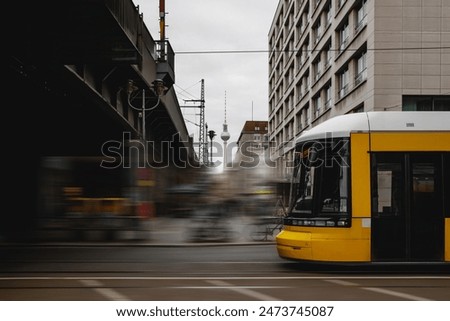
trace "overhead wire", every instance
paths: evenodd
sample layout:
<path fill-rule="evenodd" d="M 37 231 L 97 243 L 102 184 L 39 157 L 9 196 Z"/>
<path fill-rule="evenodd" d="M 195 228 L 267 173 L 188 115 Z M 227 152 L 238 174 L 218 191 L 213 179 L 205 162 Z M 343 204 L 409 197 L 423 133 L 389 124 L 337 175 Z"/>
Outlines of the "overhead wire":
<path fill-rule="evenodd" d="M 301 51 L 314 52 L 318 52 L 323 50 L 323 48 L 315 49 L 310 49 L 304 50 L 300 48 L 298 49 L 288 49 L 284 50 L 268 49 L 262 49 L 240 50 L 206 50 L 178 51 L 174 53 L 177 55 L 186 55 L 209 54 L 245 54 L 266 53 L 279 52 L 277 53 L 288 52 L 297 52 Z M 434 46 L 432 47 L 406 47 L 408 48 L 400 47 L 371 48 L 367 48 L 367 51 L 399 51 L 422 50 L 449 50 L 450 46 Z M 345 51 L 355 51 L 360 50 L 360 48 L 346 48 Z M 341 52 L 342 50 L 339 48 L 332 48 L 328 50 Z"/>
<path fill-rule="evenodd" d="M 177 91 L 177 94 L 181 94 L 179 95 L 184 96 L 190 99 L 197 99 L 199 98 L 189 92 L 187 91 L 197 85 L 202 81 L 200 79 L 200 81 L 196 83 L 185 89 L 184 89 L 179 86 L 175 84 L 174 85 L 181 91 Z"/>

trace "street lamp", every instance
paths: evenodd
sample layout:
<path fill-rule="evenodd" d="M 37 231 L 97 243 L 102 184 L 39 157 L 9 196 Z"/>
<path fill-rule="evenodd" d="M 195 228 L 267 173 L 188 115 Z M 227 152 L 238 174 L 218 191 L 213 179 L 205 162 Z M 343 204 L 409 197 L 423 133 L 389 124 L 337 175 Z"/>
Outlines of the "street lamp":
<path fill-rule="evenodd" d="M 214 130 L 209 130 L 208 133 L 211 143 L 210 148 L 210 154 L 211 162 L 210 160 L 211 165 L 213 164 L 212 157 L 212 151 L 213 143 L 213 139 L 216 135 L 216 134 Z"/>
<path fill-rule="evenodd" d="M 155 79 L 152 84 L 152 90 L 157 97 L 157 101 L 155 105 L 151 107 L 146 107 L 145 96 L 145 89 L 142 89 L 142 105 L 140 109 L 132 105 L 131 100 L 131 95 L 140 88 L 135 86 L 133 80 L 128 80 L 127 87 L 127 95 L 128 105 L 132 108 L 136 110 L 141 112 L 140 116 L 142 117 L 142 138 L 145 144 L 146 138 L 146 126 L 145 121 L 146 117 L 145 113 L 154 109 L 159 105 L 161 97 L 166 93 L 167 87 L 164 86 L 164 82 L 160 79 Z"/>

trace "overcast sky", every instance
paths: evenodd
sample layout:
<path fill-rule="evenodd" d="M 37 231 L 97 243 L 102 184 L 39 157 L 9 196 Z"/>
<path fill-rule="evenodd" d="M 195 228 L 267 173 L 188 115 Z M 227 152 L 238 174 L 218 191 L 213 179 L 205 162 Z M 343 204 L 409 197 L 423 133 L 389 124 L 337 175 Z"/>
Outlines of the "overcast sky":
<path fill-rule="evenodd" d="M 229 142 L 236 142 L 246 120 L 268 120 L 268 34 L 279 0 L 166 0 L 166 35 L 176 54 L 175 67 L 175 88 L 181 106 L 194 103 L 184 103 L 184 99 L 200 99 L 201 87 L 201 79 L 205 80 L 205 118 L 209 130 L 214 130 L 218 135 L 215 139 L 219 138 L 223 128 L 225 100 L 226 91 L 227 124 L 231 137 Z M 145 23 L 155 40 L 159 40 L 159 0 L 133 0 L 143 14 Z M 192 123 L 199 124 L 199 109 L 182 109 L 189 133 L 194 136 L 194 142 L 198 141 L 199 128 Z M 206 53 L 200 54 L 195 52 L 228 51 L 231 50 L 247 51 L 264 50 L 259 53 Z"/>

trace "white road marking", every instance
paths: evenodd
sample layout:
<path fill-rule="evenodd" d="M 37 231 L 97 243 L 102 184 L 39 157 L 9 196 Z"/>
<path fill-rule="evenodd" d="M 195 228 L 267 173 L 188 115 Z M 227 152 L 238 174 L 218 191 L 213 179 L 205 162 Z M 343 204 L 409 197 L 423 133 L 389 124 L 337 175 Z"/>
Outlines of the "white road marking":
<path fill-rule="evenodd" d="M 358 284 L 351 282 L 346 281 L 342 280 L 335 279 L 331 280 L 324 280 L 324 281 L 332 283 L 343 286 L 358 286 Z"/>
<path fill-rule="evenodd" d="M 227 286 L 217 286 L 213 285 L 211 286 L 171 286 L 167 288 L 180 289 L 228 289 L 233 288 L 254 289 L 274 289 L 289 288 L 293 288 L 289 286 L 233 286 L 235 285 Z"/>
<path fill-rule="evenodd" d="M 416 301 L 429 301 L 430 299 L 425 298 L 396 291 L 389 290 L 376 287 L 363 287 L 359 284 L 342 280 L 337 279 L 335 280 L 324 280 L 324 281 L 336 284 L 343 286 L 346 286 L 359 287 L 364 290 L 380 293 L 392 296 L 399 297 L 403 299 L 411 300 Z"/>
<path fill-rule="evenodd" d="M 450 280 L 450 276 L 279 276 L 232 276 L 228 277 L 224 276 L 187 276 L 173 277 L 169 276 L 165 277 L 154 277 L 136 276 L 132 277 L 112 276 L 85 276 L 81 277 L 73 276 L 11 276 L 8 277 L 0 277 L 0 281 L 55 280 L 72 280 L 79 281 L 85 286 L 93 288 L 93 290 L 110 300 L 127 301 L 130 299 L 116 291 L 106 287 L 99 280 L 138 280 L 142 281 L 149 280 L 203 280 L 213 285 L 218 288 L 225 288 L 248 296 L 260 300 L 269 300 L 279 301 L 279 299 L 254 291 L 251 289 L 274 288 L 283 288 L 281 287 L 255 286 L 235 286 L 223 280 L 321 280 L 344 286 L 357 286 L 364 290 L 385 294 L 409 300 L 427 301 L 431 299 L 376 287 L 363 287 L 356 283 L 348 281 L 365 280 Z M 203 287 L 185 287 L 188 288 L 196 288 L 200 289 Z"/>
<path fill-rule="evenodd" d="M 430 301 L 430 299 L 425 298 L 400 292 L 385 289 L 373 287 L 362 287 L 362 289 L 374 292 L 376 292 L 401 298 L 404 299 L 415 301 Z"/>
<path fill-rule="evenodd" d="M 231 284 L 227 282 L 219 280 L 209 280 L 205 281 L 217 287 L 225 288 L 230 290 L 258 300 L 267 301 L 280 301 L 280 299 L 254 291 L 250 289 L 241 287 L 234 286 Z"/>
<path fill-rule="evenodd" d="M 85 286 L 90 288 L 104 297 L 109 300 L 116 301 L 130 301 L 130 299 L 116 291 L 110 288 L 106 288 L 102 283 L 96 280 L 92 279 L 80 279 L 79 282 Z"/>

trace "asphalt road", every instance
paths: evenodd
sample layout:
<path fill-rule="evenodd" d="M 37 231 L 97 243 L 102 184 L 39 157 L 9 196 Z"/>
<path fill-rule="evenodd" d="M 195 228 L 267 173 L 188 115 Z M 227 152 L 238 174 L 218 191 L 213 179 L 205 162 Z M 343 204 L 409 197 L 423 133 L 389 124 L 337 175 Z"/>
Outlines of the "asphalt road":
<path fill-rule="evenodd" d="M 392 301 L 428 300 L 450 301 L 450 272 L 448 266 L 413 266 L 409 265 L 389 266 L 344 267 L 340 266 L 303 264 L 284 260 L 278 257 L 274 243 L 263 244 L 233 245 L 224 244 L 210 245 L 204 244 L 185 246 L 128 246 L 100 245 L 94 246 L 74 245 L 56 245 L 48 246 L 28 245 L 4 246 L 0 248 L 0 301 L 55 301 L 76 300 L 91 301 L 99 300 L 142 301 L 183 301 L 187 300 L 208 301 L 230 301 L 253 300 L 276 301 Z"/>

